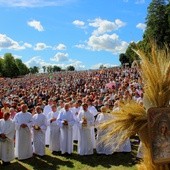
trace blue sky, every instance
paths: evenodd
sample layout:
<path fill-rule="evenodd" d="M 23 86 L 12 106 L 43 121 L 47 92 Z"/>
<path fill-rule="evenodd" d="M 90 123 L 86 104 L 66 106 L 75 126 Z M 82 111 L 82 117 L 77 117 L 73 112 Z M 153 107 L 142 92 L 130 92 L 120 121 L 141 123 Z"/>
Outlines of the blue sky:
<path fill-rule="evenodd" d="M 0 54 L 1 58 L 5 53 L 12 53 L 14 57 L 19 58 L 29 67 L 36 66 L 42 68 L 42 66 L 57 65 L 64 68 L 72 64 L 77 70 L 92 69 L 97 69 L 102 64 L 108 67 L 120 65 L 119 58 L 119 54 L 125 52 L 128 45 L 132 41 L 136 42 L 141 40 L 145 27 L 145 19 L 147 15 L 147 8 L 151 1 L 152 0 L 0 0 L 0 19 L 1 23 L 0 28 Z"/>

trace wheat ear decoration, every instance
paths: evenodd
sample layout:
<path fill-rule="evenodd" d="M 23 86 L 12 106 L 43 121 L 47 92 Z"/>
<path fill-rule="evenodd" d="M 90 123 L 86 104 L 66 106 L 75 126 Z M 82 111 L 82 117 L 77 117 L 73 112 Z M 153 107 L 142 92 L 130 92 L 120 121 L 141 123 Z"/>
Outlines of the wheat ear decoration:
<path fill-rule="evenodd" d="M 169 105 L 170 97 L 170 52 L 167 48 L 161 49 L 157 47 L 154 43 L 151 43 L 151 53 L 149 54 L 144 53 L 142 50 L 136 49 L 134 50 L 139 56 L 141 60 L 141 69 L 142 77 L 144 84 L 144 100 L 145 98 L 144 104 L 145 108 L 143 108 L 138 104 L 134 102 L 125 103 L 120 106 L 120 110 L 112 113 L 115 117 L 115 119 L 109 121 L 101 125 L 101 128 L 109 130 L 104 140 L 108 141 L 114 135 L 116 136 L 115 143 L 119 144 L 126 140 L 127 138 L 136 133 L 139 133 L 141 139 L 144 144 L 144 156 L 143 161 L 138 167 L 138 169 L 143 170 L 168 170 L 169 168 L 168 164 L 162 165 L 156 165 L 152 162 L 150 148 L 148 132 L 147 123 L 147 109 L 151 107 L 165 107 Z"/>
<path fill-rule="evenodd" d="M 148 100 L 150 102 L 150 106 L 161 107 L 167 106 L 170 99 L 170 56 L 169 51 L 166 47 L 166 49 L 159 49 L 154 43 L 152 46 L 151 55 L 146 55 L 142 52 L 139 50 L 134 50 L 139 56 L 141 58 L 141 62 L 142 78 L 144 82 L 145 86 L 144 87 L 145 96 Z"/>
<path fill-rule="evenodd" d="M 104 141 L 107 143 L 109 143 L 111 138 L 114 136 L 114 140 L 112 144 L 117 147 L 123 143 L 126 139 L 133 135 L 134 135 L 139 132 L 141 128 L 147 124 L 147 117 L 145 108 L 138 103 L 135 102 L 135 101 L 131 101 L 127 103 L 120 104 L 120 109 L 121 110 L 112 112 L 114 118 L 111 120 L 99 126 L 104 130 L 107 130 L 106 136 L 104 137 L 102 141 Z"/>

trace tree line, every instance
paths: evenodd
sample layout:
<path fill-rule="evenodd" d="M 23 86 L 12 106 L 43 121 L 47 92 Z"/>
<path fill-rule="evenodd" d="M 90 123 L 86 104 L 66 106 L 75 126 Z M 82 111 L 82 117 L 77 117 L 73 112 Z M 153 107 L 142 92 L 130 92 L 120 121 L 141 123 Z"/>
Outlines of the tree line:
<path fill-rule="evenodd" d="M 34 66 L 29 68 L 23 63 L 21 59 L 15 58 L 13 57 L 11 53 L 7 53 L 2 57 L 0 57 L 0 76 L 5 77 L 7 77 L 12 78 L 22 76 L 30 73 L 33 74 L 39 73 L 39 72 L 41 68 Z M 74 71 L 75 69 L 75 67 L 70 65 L 66 69 L 62 69 L 61 67 L 55 65 L 53 66 L 42 66 L 43 72 L 46 73 L 51 73 L 61 71 Z"/>
<path fill-rule="evenodd" d="M 130 66 L 134 60 L 139 60 L 139 58 L 137 54 L 132 50 L 136 48 L 142 49 L 146 54 L 147 54 L 151 52 L 151 43 L 155 43 L 159 49 L 165 46 L 167 46 L 169 49 L 170 47 L 170 0 L 152 0 L 152 1 L 148 7 L 147 10 L 146 24 L 146 28 L 143 35 L 143 39 L 137 43 L 134 42 L 130 43 L 125 53 L 121 53 L 119 56 L 119 60 L 123 66 L 125 63 L 129 63 Z"/>

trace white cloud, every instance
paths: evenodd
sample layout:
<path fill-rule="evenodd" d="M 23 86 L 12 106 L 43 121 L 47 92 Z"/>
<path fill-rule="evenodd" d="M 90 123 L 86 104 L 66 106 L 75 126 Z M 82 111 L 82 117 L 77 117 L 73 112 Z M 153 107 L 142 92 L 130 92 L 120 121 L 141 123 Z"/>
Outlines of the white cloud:
<path fill-rule="evenodd" d="M 32 21 L 28 21 L 27 24 L 31 27 L 32 27 L 37 30 L 41 32 L 42 31 L 44 31 L 44 29 L 40 22 L 41 21 L 33 20 Z"/>
<path fill-rule="evenodd" d="M 136 26 L 136 28 L 138 28 L 144 31 L 146 28 L 146 24 L 142 23 L 138 23 Z"/>
<path fill-rule="evenodd" d="M 90 26 L 97 28 L 98 29 L 94 30 L 93 34 L 98 35 L 103 34 L 107 32 L 110 32 L 114 30 L 117 30 L 122 27 L 125 26 L 125 23 L 122 21 L 118 19 L 117 19 L 113 22 L 107 20 L 99 19 L 101 18 L 96 18 L 95 20 L 89 23 L 89 27 Z"/>
<path fill-rule="evenodd" d="M 39 56 L 35 56 L 31 58 L 27 61 L 23 63 L 26 64 L 28 68 L 36 66 L 39 67 L 40 71 L 39 69 L 39 72 L 43 72 L 42 66 L 50 66 L 54 67 L 52 66 L 56 65 L 62 68 L 62 69 L 66 69 L 67 67 L 71 65 L 72 66 L 74 66 L 76 70 L 84 70 L 86 69 L 85 65 L 83 65 L 81 61 L 73 59 L 67 59 L 67 62 L 65 63 L 50 63 L 44 60 Z M 14 58 L 20 58 L 18 59 L 22 58 L 22 56 L 16 55 L 14 53 L 13 57 L 14 55 Z M 3 55 L 0 54 L 0 58 L 3 58 Z"/>
<path fill-rule="evenodd" d="M 63 63 L 58 64 L 57 62 L 57 65 L 57 66 L 62 67 L 60 68 L 65 69 L 69 66 L 74 66 L 75 68 L 75 70 L 85 70 L 85 66 L 83 65 L 81 61 L 77 61 L 73 63 L 72 62 L 68 63 L 67 64 Z M 55 65 L 56 65 L 56 64 L 52 64 Z"/>
<path fill-rule="evenodd" d="M 74 46 L 81 49 L 86 49 L 88 47 L 84 44 L 78 44 Z"/>
<path fill-rule="evenodd" d="M 6 35 L 4 34 L 0 34 L 0 50 L 5 49 L 20 50 L 25 49 L 25 47 L 20 45 L 19 44 L 17 41 L 15 41 Z"/>
<path fill-rule="evenodd" d="M 58 52 L 60 53 L 57 53 L 54 57 L 49 60 L 59 62 L 65 62 L 63 63 L 57 63 L 57 67 L 58 66 L 64 69 L 71 65 L 72 66 L 74 66 L 76 70 L 83 70 L 85 69 L 85 65 L 83 65 L 83 63 L 81 61 L 73 59 L 69 59 L 68 57 L 68 53 L 64 53 Z"/>
<path fill-rule="evenodd" d="M 32 45 L 28 43 L 24 43 L 24 47 L 28 48 L 32 48 Z"/>
<path fill-rule="evenodd" d="M 70 59 L 69 62 L 70 62 L 67 66 L 71 65 L 75 67 L 76 70 L 84 70 L 85 69 L 85 65 L 80 61 L 78 60 Z"/>
<path fill-rule="evenodd" d="M 105 63 L 99 63 L 94 65 L 90 68 L 93 69 L 99 69 L 101 65 L 102 65 L 107 68 L 114 67 L 118 66 L 116 65 L 114 65 L 109 63 L 103 64 Z"/>
<path fill-rule="evenodd" d="M 68 53 L 64 53 L 58 52 L 54 57 L 50 59 L 51 61 L 62 62 L 68 61 Z"/>
<path fill-rule="evenodd" d="M 73 2 L 73 0 L 0 0 L 0 6 L 18 7 L 39 7 L 54 6 L 60 6 Z"/>
<path fill-rule="evenodd" d="M 136 2 L 134 3 L 139 4 L 144 4 L 145 2 L 145 0 L 136 0 Z"/>
<path fill-rule="evenodd" d="M 51 65 L 45 61 L 44 60 L 39 57 L 41 56 L 35 56 L 33 57 L 29 60 L 26 62 L 24 63 L 29 67 L 31 67 L 36 66 L 40 68 L 43 66 Z"/>
<path fill-rule="evenodd" d="M 83 28 L 85 24 L 84 22 L 79 20 L 76 20 L 72 22 L 73 24 L 79 27 L 82 27 Z"/>
<path fill-rule="evenodd" d="M 66 50 L 66 45 L 62 44 L 58 44 L 57 46 L 52 49 L 56 50 Z"/>
<path fill-rule="evenodd" d="M 39 51 L 42 50 L 47 49 L 45 48 L 50 48 L 52 47 L 48 46 L 44 43 L 37 43 L 34 49 L 35 50 Z"/>
<path fill-rule="evenodd" d="M 104 34 L 100 36 L 92 35 L 89 39 L 87 43 L 88 47 L 92 50 L 96 51 L 100 51 L 102 50 L 112 52 L 113 54 L 117 54 L 125 52 L 126 48 L 127 48 L 128 44 L 127 42 L 123 41 L 120 40 L 118 35 L 116 34 L 112 34 L 110 35 L 108 34 Z"/>

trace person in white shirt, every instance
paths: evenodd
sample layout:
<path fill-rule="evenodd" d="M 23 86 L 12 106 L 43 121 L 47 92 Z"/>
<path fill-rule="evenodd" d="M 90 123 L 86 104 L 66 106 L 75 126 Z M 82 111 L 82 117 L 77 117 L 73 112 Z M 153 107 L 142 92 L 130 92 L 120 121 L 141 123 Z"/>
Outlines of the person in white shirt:
<path fill-rule="evenodd" d="M 50 129 L 50 138 L 49 149 L 53 152 L 51 153 L 58 152 L 60 151 L 60 129 L 59 124 L 57 118 L 59 114 L 57 111 L 57 107 L 56 105 L 52 105 L 52 110 L 49 114 L 48 118 L 48 122 Z"/>
<path fill-rule="evenodd" d="M 42 110 L 40 106 L 37 106 L 35 110 L 36 114 L 33 117 L 33 149 L 34 153 L 40 156 L 44 156 L 45 154 L 45 134 L 47 127 L 47 120 L 46 116 L 42 113 Z"/>
<path fill-rule="evenodd" d="M 91 132 L 91 127 L 94 126 L 94 120 L 95 120 L 93 115 L 92 113 L 88 111 L 88 105 L 86 104 L 84 104 L 82 105 L 83 109 L 79 112 L 78 117 L 79 134 L 78 145 L 78 154 L 83 155 L 89 155 L 93 154 L 93 140 L 94 136 L 93 138 Z"/>
<path fill-rule="evenodd" d="M 53 111 L 52 110 L 51 107 L 53 103 L 53 99 L 51 98 L 49 98 L 48 101 L 48 105 L 45 106 L 43 110 L 43 113 L 46 117 L 48 120 L 48 116 L 49 112 Z M 48 145 L 49 145 L 50 141 L 50 128 L 48 125 L 47 128 L 45 136 L 45 144 Z"/>
<path fill-rule="evenodd" d="M 72 112 L 70 110 L 69 105 L 67 102 L 64 107 L 64 110 L 63 111 L 59 113 L 57 120 L 59 121 L 60 131 L 60 138 L 61 146 L 60 144 L 61 149 L 61 153 L 64 154 L 71 154 L 73 151 L 73 140 L 72 138 L 73 134 L 72 136 L 73 131 L 72 133 L 73 126 L 75 122 Z"/>
<path fill-rule="evenodd" d="M 79 136 L 78 127 L 78 119 L 77 121 L 78 113 L 79 113 L 81 104 L 79 103 L 81 103 L 79 99 L 78 101 L 75 102 L 74 107 L 70 108 L 70 109 L 73 114 L 75 120 L 75 124 L 73 126 L 73 141 L 78 141 L 78 134 Z"/>
<path fill-rule="evenodd" d="M 1 119 L 0 120 L 0 159 L 2 160 L 2 164 L 5 165 L 6 165 L 10 164 L 10 160 L 11 161 L 15 158 L 14 153 L 14 140 L 15 128 L 15 124 L 10 118 L 10 114 L 9 112 L 5 112 L 3 116 L 5 118 Z"/>
<path fill-rule="evenodd" d="M 16 134 L 15 156 L 20 160 L 31 158 L 33 156 L 32 141 L 31 128 L 32 130 L 32 114 L 29 112 L 27 112 L 27 108 L 28 108 L 26 104 L 22 104 L 21 108 L 21 112 L 19 112 L 15 115 L 14 120 L 16 127 Z"/>
<path fill-rule="evenodd" d="M 90 111 L 93 115 L 95 119 L 98 113 L 97 108 L 96 110 L 95 106 L 92 105 L 92 100 L 90 99 L 87 100 L 88 107 L 89 113 Z M 95 150 L 96 146 L 95 133 L 95 129 L 94 125 L 92 126 L 91 127 L 91 134 L 93 138 L 92 141 L 93 139 L 93 147 Z"/>
<path fill-rule="evenodd" d="M 105 135 L 106 137 L 107 131 L 110 129 L 101 129 L 100 126 L 102 123 L 105 123 L 110 120 L 114 118 L 113 117 L 112 114 L 107 112 L 107 108 L 106 106 L 102 106 L 101 109 L 101 113 L 98 114 L 96 119 L 95 123 L 97 127 L 97 133 L 96 146 L 96 150 L 98 154 L 104 154 L 109 155 L 113 153 L 113 146 L 111 141 L 114 139 L 110 139 L 110 142 L 108 143 L 107 144 L 104 140 Z"/>
<path fill-rule="evenodd" d="M 128 138 L 120 145 L 118 146 L 120 147 L 115 147 L 117 148 L 113 151 L 116 152 L 131 152 L 131 146 L 130 139 Z M 113 113 L 112 111 L 113 115 L 114 115 L 114 112 L 118 111 L 122 108 L 120 107 L 121 101 L 117 100 L 117 102 L 116 100 L 114 104 Z M 114 118 L 115 120 L 116 118 L 116 116 L 114 116 Z M 125 133 L 123 131 L 120 133 Z M 117 133 L 115 136 L 118 135 Z"/>

